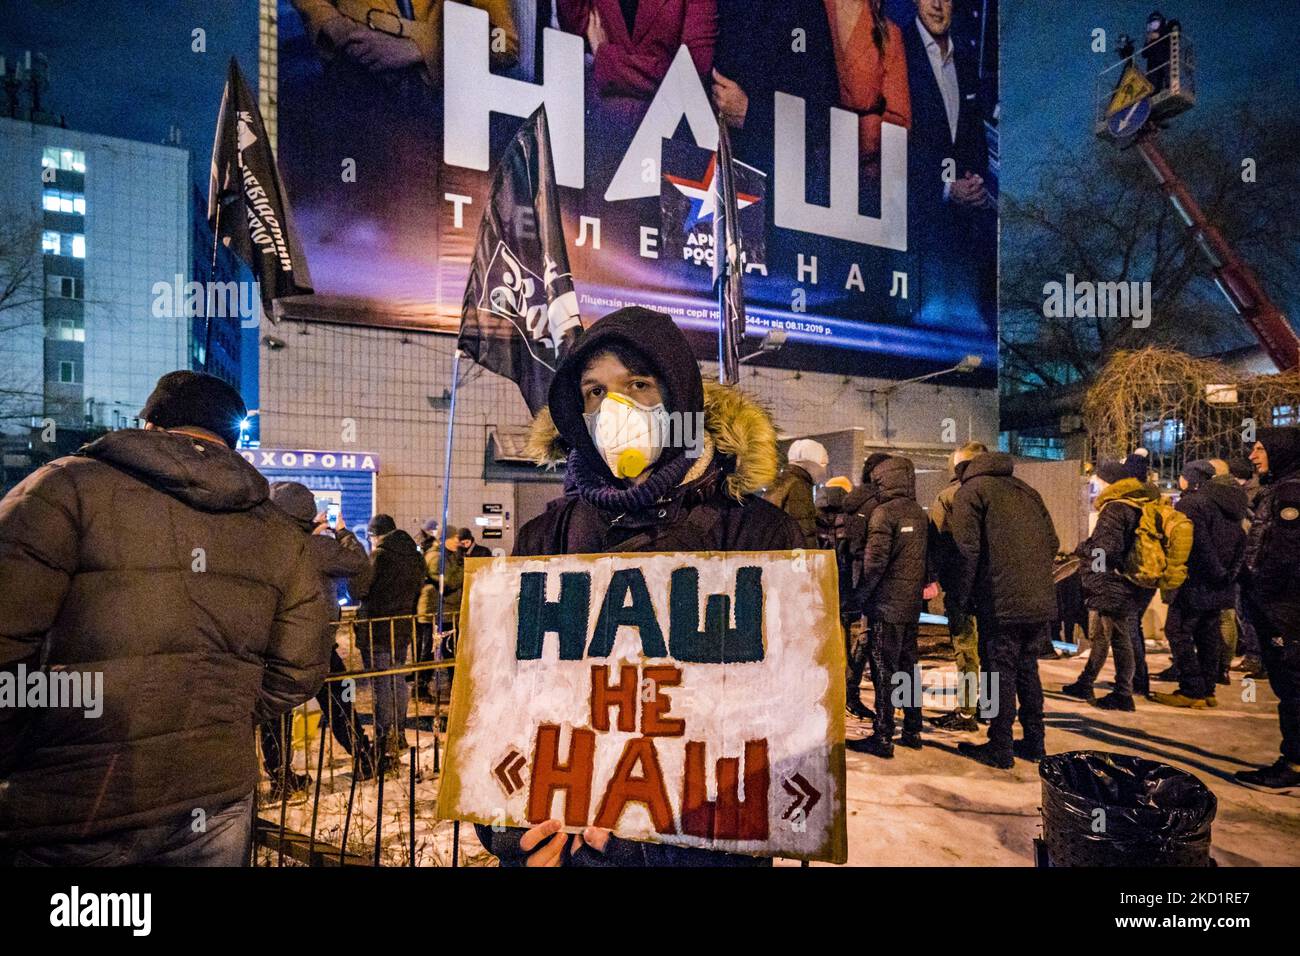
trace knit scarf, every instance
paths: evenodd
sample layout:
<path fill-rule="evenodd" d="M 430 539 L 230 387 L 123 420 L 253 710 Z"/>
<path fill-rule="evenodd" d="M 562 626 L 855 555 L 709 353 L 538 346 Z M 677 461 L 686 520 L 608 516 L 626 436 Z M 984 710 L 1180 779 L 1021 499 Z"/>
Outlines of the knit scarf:
<path fill-rule="evenodd" d="M 648 508 L 680 484 L 694 463 L 686 454 L 679 454 L 655 468 L 644 482 L 635 486 L 619 487 L 611 484 L 575 450 L 570 452 L 567 462 L 566 493 L 575 493 L 590 504 L 604 511 L 622 514 Z"/>

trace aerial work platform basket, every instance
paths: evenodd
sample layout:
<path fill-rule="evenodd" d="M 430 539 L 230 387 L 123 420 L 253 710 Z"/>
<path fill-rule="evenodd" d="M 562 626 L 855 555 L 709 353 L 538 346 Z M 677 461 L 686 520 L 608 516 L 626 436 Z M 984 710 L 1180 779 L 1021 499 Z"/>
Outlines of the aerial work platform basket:
<path fill-rule="evenodd" d="M 1128 140 L 1147 122 L 1161 124 L 1195 105 L 1195 59 L 1191 41 L 1180 28 L 1174 28 L 1168 35 L 1158 38 L 1130 55 L 1125 56 L 1097 74 L 1094 95 L 1094 131 L 1099 138 L 1110 141 Z"/>

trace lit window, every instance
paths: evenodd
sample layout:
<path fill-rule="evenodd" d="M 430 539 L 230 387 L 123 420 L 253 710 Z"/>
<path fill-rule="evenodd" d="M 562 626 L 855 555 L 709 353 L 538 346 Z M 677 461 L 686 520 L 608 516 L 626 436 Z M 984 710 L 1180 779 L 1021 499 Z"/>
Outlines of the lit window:
<path fill-rule="evenodd" d="M 85 215 L 85 200 L 83 194 L 71 192 L 63 192 L 53 189 L 46 189 L 43 193 L 43 208 L 48 211 Z"/>
<path fill-rule="evenodd" d="M 84 342 L 84 330 L 75 319 L 61 319 L 58 326 L 57 335 L 58 339 L 66 341 Z"/>
<path fill-rule="evenodd" d="M 54 231 L 44 231 L 42 235 L 42 250 L 44 254 L 59 255 L 61 247 L 61 237 L 59 233 Z"/>
<path fill-rule="evenodd" d="M 1291 426 L 1300 423 L 1297 406 L 1293 405 L 1274 406 L 1272 413 L 1272 422 L 1273 426 L 1278 427 Z"/>
<path fill-rule="evenodd" d="M 71 234 L 72 256 L 75 258 L 85 258 L 85 237 L 81 234 Z"/>
<path fill-rule="evenodd" d="M 86 168 L 84 155 L 83 151 L 54 147 L 46 147 L 43 151 L 41 163 L 43 167 L 84 173 Z"/>

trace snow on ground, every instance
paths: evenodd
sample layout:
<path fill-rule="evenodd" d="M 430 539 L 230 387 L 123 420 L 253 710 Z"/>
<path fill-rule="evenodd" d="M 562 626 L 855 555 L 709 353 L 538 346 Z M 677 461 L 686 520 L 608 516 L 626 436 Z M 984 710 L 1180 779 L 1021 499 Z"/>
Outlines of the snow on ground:
<path fill-rule="evenodd" d="M 1136 713 L 1105 712 L 1059 693 L 1060 686 L 1076 678 L 1086 657 L 1040 661 L 1046 700 L 1048 753 L 1091 748 L 1128 753 L 1172 764 L 1198 776 L 1219 798 L 1211 852 L 1218 865 L 1300 866 L 1300 799 L 1296 795 L 1258 792 L 1232 780 L 1235 771 L 1274 762 L 1279 739 L 1275 698 L 1265 681 L 1258 681 L 1253 702 L 1239 672 L 1233 672 L 1234 686 L 1218 688 L 1218 709 L 1181 710 L 1138 699 Z M 1033 865 L 1033 838 L 1041 834 L 1041 785 L 1035 765 L 1018 760 L 1013 771 L 997 771 L 959 756 L 957 742 L 983 739 L 983 732 L 966 734 L 935 730 L 927 719 L 924 750 L 897 749 L 893 761 L 847 752 L 849 865 L 865 866 Z M 452 854 L 452 823 L 434 819 L 438 780 L 431 703 L 420 702 L 415 812 L 416 866 L 449 866 Z M 351 779 L 350 759 L 334 741 L 328 739 L 317 824 L 317 839 L 338 847 L 344 826 Z M 402 758 L 402 773 L 385 779 L 381 861 L 386 866 L 409 866 L 409 756 Z M 378 787 L 375 780 L 358 783 L 347 840 L 350 853 L 373 858 Z M 471 824 L 460 826 L 460 866 L 492 866 L 497 862 L 480 847 Z M 311 828 L 313 782 L 306 799 L 291 800 L 285 814 L 288 828 L 306 834 Z M 294 767 L 302 773 L 309 751 L 313 779 L 319 738 L 312 732 L 305 749 L 299 737 Z M 1153 645 L 1147 659 L 1152 674 L 1168 665 L 1168 656 Z M 953 671 L 952 661 L 927 657 L 924 671 Z M 280 803 L 263 805 L 262 818 L 279 822 Z M 849 718 L 847 737 L 864 736 L 866 725 Z M 1098 685 L 1098 696 L 1108 691 L 1112 668 L 1108 662 Z M 263 850 L 258 865 L 276 865 L 275 850 Z M 358 710 L 369 715 L 369 696 L 362 690 Z M 408 742 L 416 745 L 416 727 L 407 726 Z M 944 712 L 940 706 L 926 709 L 927 718 Z M 409 718 L 415 723 L 417 706 L 413 701 Z M 1172 685 L 1155 683 L 1154 688 L 1172 690 Z"/>

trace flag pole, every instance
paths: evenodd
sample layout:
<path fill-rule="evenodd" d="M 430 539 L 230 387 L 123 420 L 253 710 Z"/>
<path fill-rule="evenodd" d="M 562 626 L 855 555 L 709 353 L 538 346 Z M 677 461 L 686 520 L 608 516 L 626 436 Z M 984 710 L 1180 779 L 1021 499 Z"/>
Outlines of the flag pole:
<path fill-rule="evenodd" d="M 210 369 L 212 295 L 208 294 L 204 298 L 205 329 L 204 334 L 204 358 L 203 369 L 206 374 Z M 219 196 L 217 201 L 213 234 L 213 251 L 209 278 L 211 283 L 215 283 L 220 237 L 220 226 L 222 202 Z M 211 289 L 214 285 L 210 284 L 207 288 Z"/>
<path fill-rule="evenodd" d="M 728 318 L 727 314 L 729 277 L 727 273 L 728 266 L 724 266 L 718 280 L 719 325 L 718 330 L 718 368 L 719 383 L 724 385 L 735 384 L 728 381 L 727 367 L 728 333 Z M 719 251 L 715 249 L 713 254 L 718 255 Z"/>
<path fill-rule="evenodd" d="M 451 376 L 452 380 L 445 448 L 445 458 L 442 501 L 439 534 L 438 587 L 439 595 L 434 642 L 440 641 L 443 629 L 443 602 L 445 575 L 447 528 L 452 460 L 454 427 L 459 381 L 459 367 L 463 352 L 458 346 L 454 352 Z"/>

